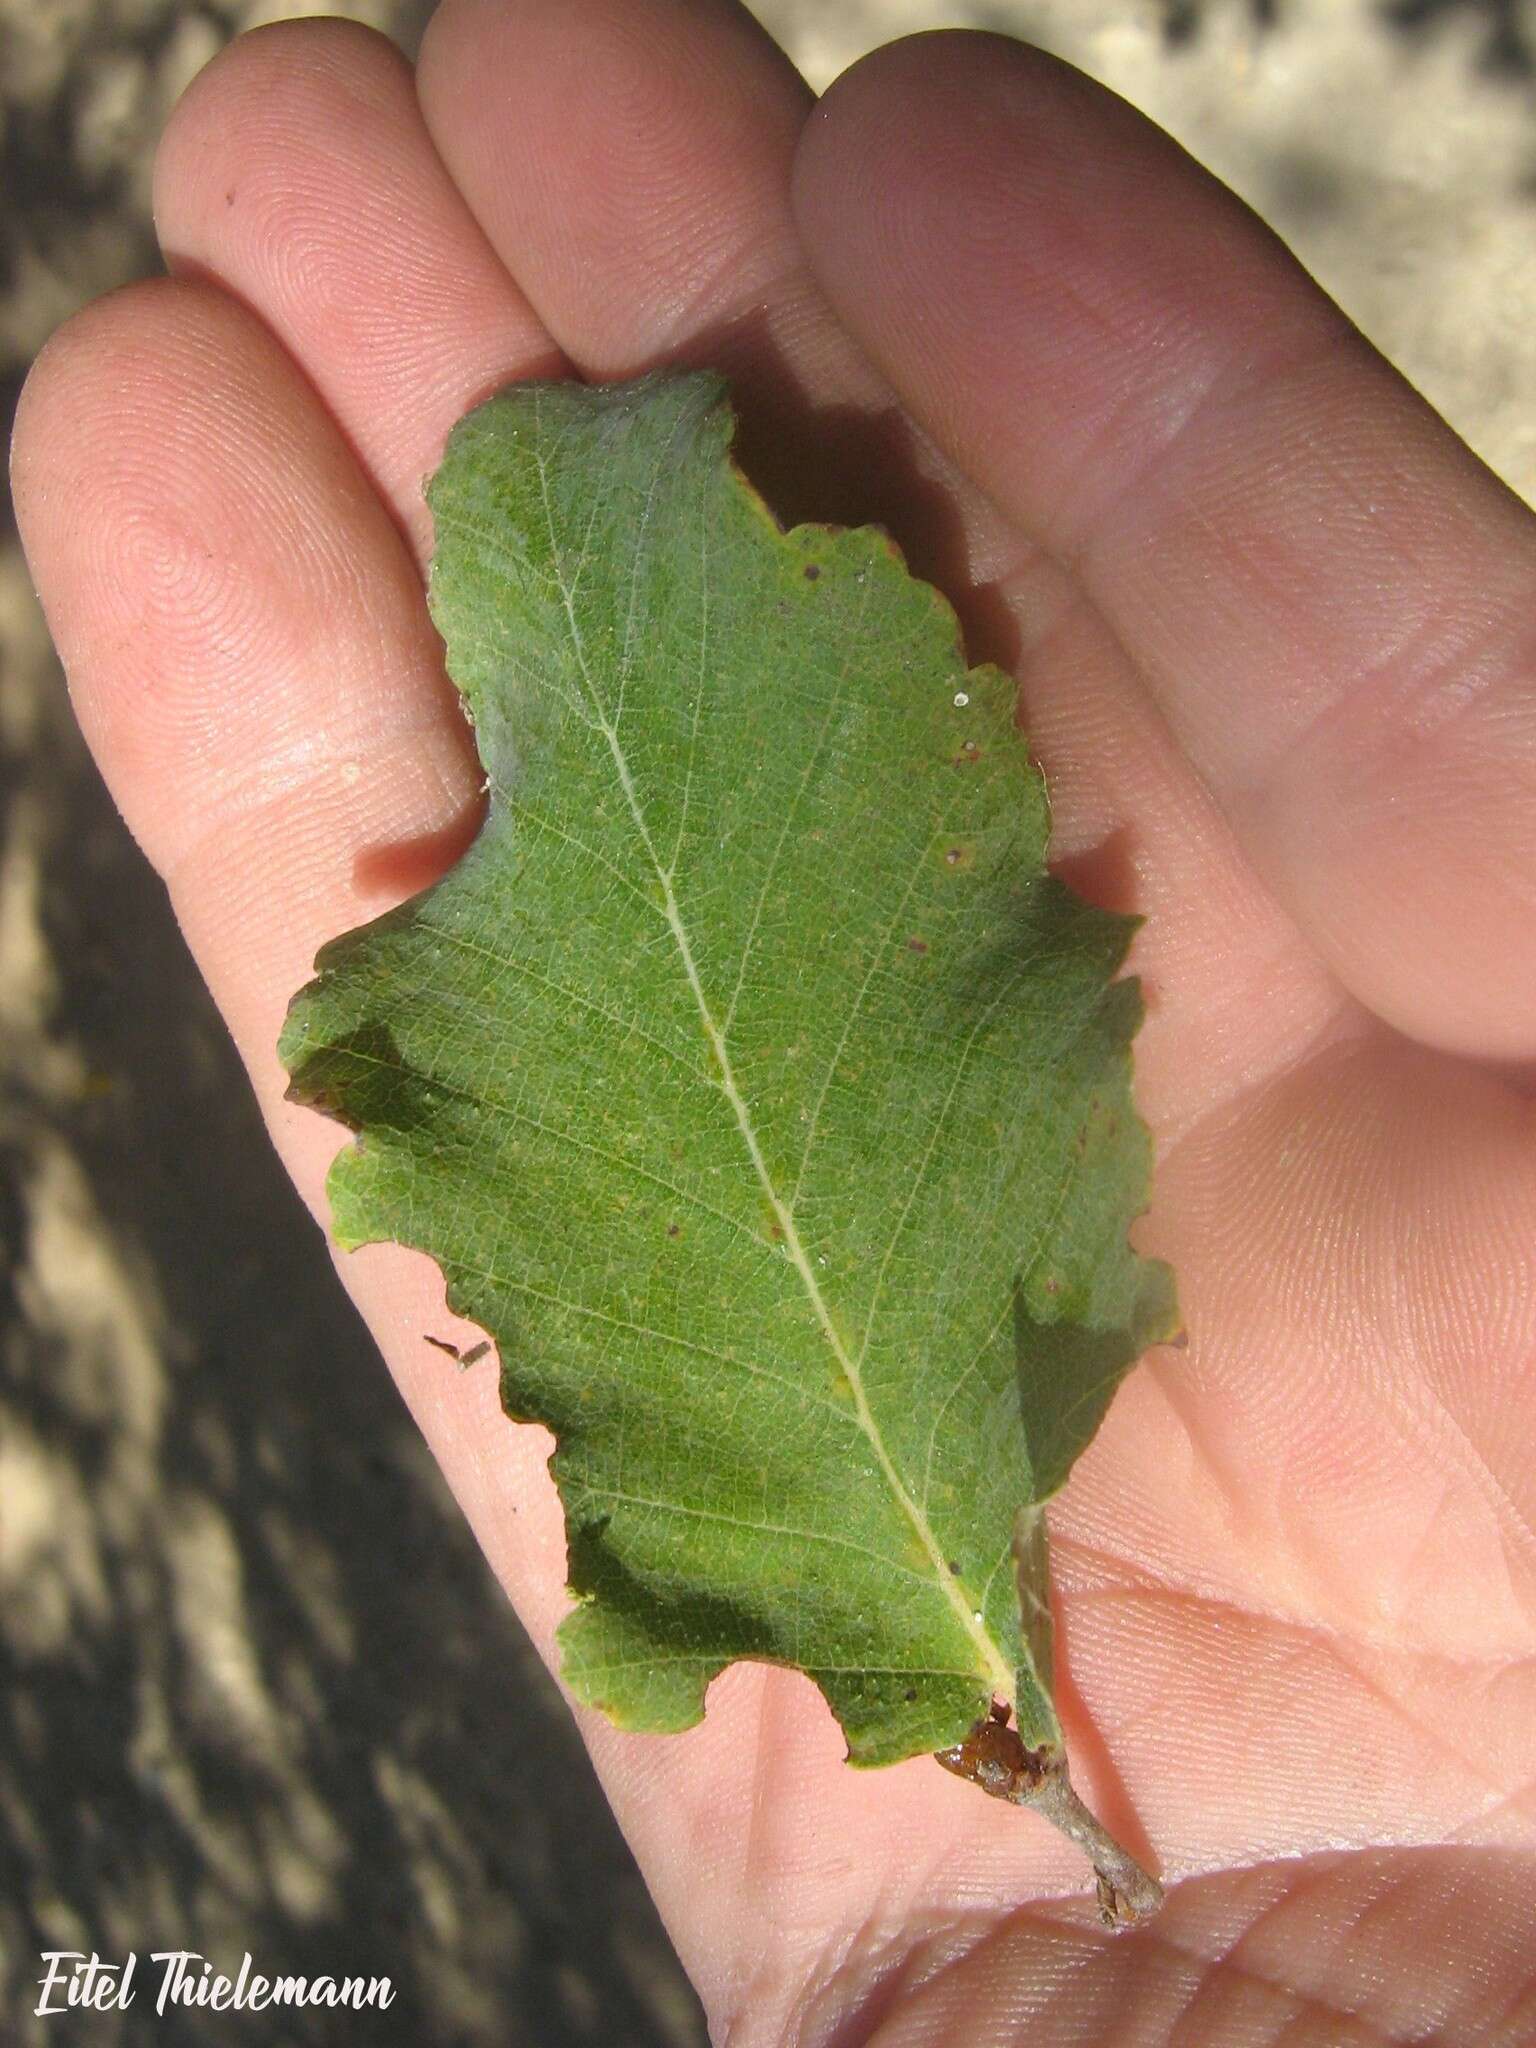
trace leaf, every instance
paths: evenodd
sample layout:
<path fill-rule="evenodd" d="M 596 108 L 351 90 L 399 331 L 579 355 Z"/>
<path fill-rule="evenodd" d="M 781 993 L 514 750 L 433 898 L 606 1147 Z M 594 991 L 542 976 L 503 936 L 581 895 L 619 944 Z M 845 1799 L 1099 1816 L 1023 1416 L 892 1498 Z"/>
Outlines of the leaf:
<path fill-rule="evenodd" d="M 1146 1201 L 1150 1149 L 1128 1094 L 1137 987 L 1114 979 L 1136 921 L 1085 906 L 1045 872 L 1046 795 L 1014 725 L 1014 684 L 995 668 L 964 668 L 953 614 L 877 530 L 779 529 L 728 459 L 732 419 L 720 378 L 706 373 L 599 388 L 525 384 L 462 419 L 428 493 L 438 532 L 430 599 L 490 782 L 487 823 L 453 872 L 415 901 L 325 948 L 281 1041 L 293 1094 L 360 1131 L 329 1181 L 338 1242 L 398 1241 L 428 1251 L 444 1269 L 451 1306 L 496 1337 L 506 1411 L 553 1430 L 577 1607 L 560 1632 L 565 1678 L 625 1728 L 676 1731 L 698 1720 L 709 1680 L 736 1658 L 804 1669 L 832 1703 L 855 1763 L 873 1766 L 959 1742 L 998 1697 L 1013 1702 L 1026 1743 L 1055 1746 L 1041 1505 L 1062 1483 L 1131 1361 L 1175 1326 L 1169 1271 L 1130 1253 L 1126 1230 Z M 1012 1547 L 1017 1515 L 1028 1618 L 1022 1635 Z"/>

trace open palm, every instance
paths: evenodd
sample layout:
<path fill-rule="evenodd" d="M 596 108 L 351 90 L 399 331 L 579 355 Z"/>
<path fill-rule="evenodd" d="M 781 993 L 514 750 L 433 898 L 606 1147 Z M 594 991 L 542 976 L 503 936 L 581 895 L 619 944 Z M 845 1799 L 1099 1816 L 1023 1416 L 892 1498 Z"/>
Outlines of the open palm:
<path fill-rule="evenodd" d="M 1536 1870 L 1536 1106 L 1536 524 L 1358 338 L 1259 224 L 1140 117 L 1075 73 L 996 37 L 918 37 L 859 65 L 819 109 L 751 21 L 724 0 L 446 0 L 413 74 L 382 39 L 341 23 L 291 23 L 244 38 L 200 78 L 171 122 L 157 169 L 158 228 L 174 275 L 98 303 L 51 342 L 24 394 L 14 458 L 22 530 L 86 731 L 228 1017 L 286 1161 L 318 1211 L 335 1128 L 283 1103 L 277 1027 L 319 944 L 437 877 L 478 823 L 477 769 L 424 612 L 425 476 L 458 414 L 509 379 L 713 362 L 736 381 L 744 464 L 785 519 L 881 520 L 961 604 L 973 654 L 1012 661 L 1053 798 L 1055 860 L 1085 894 L 1147 916 L 1131 961 L 1148 993 L 1137 1090 L 1158 1146 L 1156 1203 L 1137 1240 L 1177 1266 L 1190 1341 L 1134 1374 L 1052 1516 L 1063 1647 L 1063 1714 L 1080 1789 L 1171 1882 L 1163 1916 L 1120 1936 L 1098 1928 L 1075 1855 L 1033 1818 L 991 1804 L 926 1761 L 858 1775 L 806 1680 L 739 1665 L 717 1683 L 702 1727 L 666 1741 L 585 1725 L 598 1765 L 722 2040 L 744 2044 L 1527 2042 L 1536 2032 L 1529 1889 Z M 489 1369 L 457 1376 L 420 1338 L 451 1327 L 429 1263 L 383 1246 L 343 1260 L 344 1274 L 518 1610 L 546 1646 L 561 1609 L 563 1540 L 541 1433 L 504 1422 Z"/>

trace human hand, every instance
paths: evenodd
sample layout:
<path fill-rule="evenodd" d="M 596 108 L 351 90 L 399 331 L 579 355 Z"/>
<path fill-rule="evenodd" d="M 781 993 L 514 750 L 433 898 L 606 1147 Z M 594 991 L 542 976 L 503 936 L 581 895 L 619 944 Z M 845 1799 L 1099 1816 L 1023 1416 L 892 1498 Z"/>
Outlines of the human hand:
<path fill-rule="evenodd" d="M 22 530 L 87 734 L 229 1020 L 284 1158 L 319 1215 L 335 1128 L 283 1103 L 276 1032 L 319 944 L 433 880 L 475 830 L 479 776 L 421 600 L 430 532 L 419 489 L 457 415 L 509 379 L 713 362 L 736 382 L 744 465 L 786 518 L 881 519 L 964 609 L 974 654 L 1013 658 L 1053 801 L 1057 862 L 1086 894 L 1147 916 L 1131 962 L 1149 993 L 1136 1090 L 1158 1144 L 1156 1203 L 1138 1242 L 1175 1263 L 1192 1343 L 1133 1374 L 1051 1518 L 1066 1670 L 1062 1712 L 1081 1790 L 1125 1840 L 1153 1844 L 1173 1889 L 1159 1920 L 1115 1937 L 1097 1927 L 1072 1850 L 924 1761 L 859 1775 L 806 1680 L 738 1665 L 688 1736 L 630 1738 L 583 1714 L 596 1762 L 721 2039 L 747 2043 L 1063 2041 L 1525 2037 L 1536 1742 L 1532 1510 L 1536 1353 L 1536 954 L 1531 517 L 1368 350 L 1260 226 L 1143 120 L 1076 74 L 998 38 L 941 35 L 895 46 L 852 72 L 816 114 L 778 53 L 724 0 L 446 0 L 412 76 L 382 40 L 344 23 L 292 23 L 245 38 L 207 70 L 173 118 L 157 169 L 157 219 L 174 278 L 123 291 L 71 321 L 44 353 L 22 399 L 14 466 Z M 434 1267 L 384 1246 L 340 1264 L 497 1573 L 546 1649 L 562 1608 L 563 1537 L 542 1435 L 501 1417 L 492 1371 L 449 1372 L 420 1334 L 449 1328 Z"/>

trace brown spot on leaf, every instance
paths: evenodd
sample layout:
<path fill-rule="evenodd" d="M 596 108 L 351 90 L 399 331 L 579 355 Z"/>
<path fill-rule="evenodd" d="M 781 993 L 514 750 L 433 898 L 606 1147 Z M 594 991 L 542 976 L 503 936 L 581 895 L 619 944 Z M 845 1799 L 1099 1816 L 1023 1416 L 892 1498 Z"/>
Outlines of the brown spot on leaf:
<path fill-rule="evenodd" d="M 961 766 L 973 765 L 982 758 L 982 751 L 975 741 L 967 739 L 954 757 L 954 765 Z"/>
<path fill-rule="evenodd" d="M 818 579 L 821 573 L 820 566 L 814 563 L 809 563 L 804 566 L 803 575 L 807 581 L 814 581 Z"/>
<path fill-rule="evenodd" d="M 907 942 L 908 951 L 921 955 L 927 954 L 929 950 L 927 941 L 917 936 L 912 936 Z"/>
<path fill-rule="evenodd" d="M 678 1223 L 674 1222 L 668 1225 L 666 1235 L 673 1240 L 681 1235 L 681 1228 Z"/>

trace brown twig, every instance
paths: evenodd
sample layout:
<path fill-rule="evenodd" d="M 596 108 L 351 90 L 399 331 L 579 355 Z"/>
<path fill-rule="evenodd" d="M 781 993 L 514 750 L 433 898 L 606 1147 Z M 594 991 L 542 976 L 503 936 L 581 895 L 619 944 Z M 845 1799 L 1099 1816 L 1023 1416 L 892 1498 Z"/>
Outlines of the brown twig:
<path fill-rule="evenodd" d="M 1083 1803 L 1071 1785 L 1065 1757 L 1059 1750 L 1028 1750 L 1015 1728 L 1009 1725 L 1010 1709 L 997 1703 L 990 1718 L 978 1723 L 959 1747 L 937 1753 L 937 1760 L 946 1768 L 969 1780 L 993 1797 L 1035 1809 L 1085 1852 L 1096 1874 L 1100 1920 L 1111 1929 L 1135 1924 L 1156 1912 L 1163 1901 L 1162 1887 L 1111 1835 Z"/>

